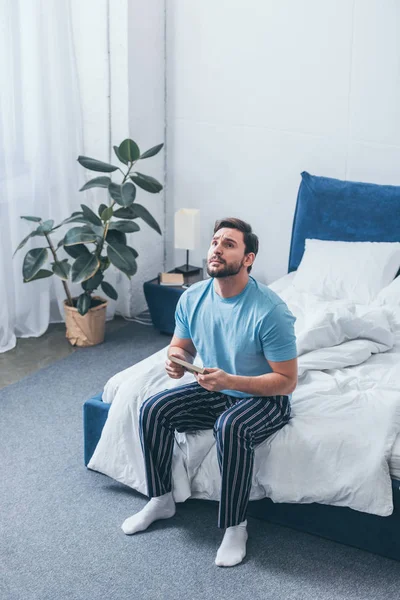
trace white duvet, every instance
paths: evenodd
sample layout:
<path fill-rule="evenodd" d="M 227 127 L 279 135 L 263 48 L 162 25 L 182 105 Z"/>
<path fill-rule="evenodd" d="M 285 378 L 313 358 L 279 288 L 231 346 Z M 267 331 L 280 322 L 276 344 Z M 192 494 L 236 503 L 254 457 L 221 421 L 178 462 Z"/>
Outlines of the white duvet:
<path fill-rule="evenodd" d="M 292 398 L 292 417 L 289 424 L 256 448 L 251 500 L 269 497 L 275 502 L 321 503 L 344 506 L 384 517 L 393 512 L 392 491 L 388 462 L 392 446 L 400 429 L 400 309 L 394 306 L 374 304 L 368 306 L 351 304 L 345 301 L 329 301 L 295 290 L 289 274 L 271 286 L 287 304 L 296 317 L 296 331 L 299 361 L 299 381 Z M 144 467 L 138 432 L 139 407 L 145 398 L 159 391 L 193 381 L 193 376 L 188 373 L 180 380 L 169 379 L 164 370 L 167 348 L 112 377 L 105 386 L 103 400 L 112 404 L 99 442 L 88 466 L 146 494 Z M 220 478 L 213 435 L 211 430 L 188 434 L 176 433 L 173 463 L 173 496 L 178 503 L 190 497 L 218 500 L 220 493 Z"/>

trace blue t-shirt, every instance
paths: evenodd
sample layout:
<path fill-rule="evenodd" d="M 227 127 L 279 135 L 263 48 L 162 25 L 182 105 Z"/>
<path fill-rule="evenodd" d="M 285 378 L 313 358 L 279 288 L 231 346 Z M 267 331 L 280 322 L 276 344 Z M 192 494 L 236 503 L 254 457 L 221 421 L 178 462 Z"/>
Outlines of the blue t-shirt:
<path fill-rule="evenodd" d="M 273 372 L 267 361 L 278 362 L 290 360 L 297 357 L 296 340 L 294 330 L 295 318 L 281 298 L 267 286 L 258 282 L 250 275 L 248 283 L 242 292 L 234 297 L 222 298 L 215 291 L 212 278 L 194 284 L 181 295 L 175 313 L 175 335 L 179 338 L 190 338 L 202 360 L 205 367 L 219 368 L 230 374 L 245 376 L 257 376 Z M 251 394 L 233 390 L 222 390 L 222 393 L 237 397 L 251 397 Z"/>

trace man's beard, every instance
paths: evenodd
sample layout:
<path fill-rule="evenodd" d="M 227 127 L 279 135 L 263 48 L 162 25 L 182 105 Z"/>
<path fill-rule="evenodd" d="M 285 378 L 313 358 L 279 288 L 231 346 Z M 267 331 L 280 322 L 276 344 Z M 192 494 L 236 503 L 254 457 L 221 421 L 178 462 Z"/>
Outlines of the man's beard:
<path fill-rule="evenodd" d="M 244 263 L 244 259 L 240 262 L 236 262 L 229 265 L 225 263 L 225 267 L 215 272 L 211 271 L 208 263 L 207 267 L 207 272 L 210 277 L 219 278 L 223 278 L 237 275 L 240 271 Z"/>

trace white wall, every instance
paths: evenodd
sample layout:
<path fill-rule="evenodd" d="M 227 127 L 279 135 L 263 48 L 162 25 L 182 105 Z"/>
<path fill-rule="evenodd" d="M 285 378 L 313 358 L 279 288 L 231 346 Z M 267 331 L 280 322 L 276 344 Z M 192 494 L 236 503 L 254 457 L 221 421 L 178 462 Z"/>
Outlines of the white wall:
<path fill-rule="evenodd" d="M 184 252 L 173 250 L 173 212 L 182 207 L 200 208 L 202 221 L 202 248 L 191 256 L 191 263 L 200 264 L 206 253 L 214 221 L 222 216 L 236 216 L 249 221 L 260 238 L 260 250 L 254 269 L 255 276 L 268 283 L 286 273 L 292 222 L 301 171 L 306 170 L 313 174 L 355 180 L 400 185 L 400 94 L 399 74 L 400 42 L 400 3 L 396 0 L 263 0 L 203 0 L 199 2 L 167 0 L 168 162 L 167 239 L 167 266 L 171 267 L 183 262 Z"/>
<path fill-rule="evenodd" d="M 164 107 L 164 0 L 80 0 L 71 0 L 74 39 L 82 103 L 84 148 L 82 154 L 121 166 L 115 157 L 112 147 L 119 144 L 127 137 L 134 139 L 143 151 L 164 141 L 165 118 Z M 117 275 L 122 291 L 116 308 L 125 315 L 137 314 L 146 308 L 143 292 L 143 282 L 156 276 L 163 267 L 164 255 L 164 239 L 143 222 L 139 222 L 142 231 L 130 235 L 129 244 L 139 252 L 137 273 L 130 282 L 121 274 Z M 153 195 L 138 189 L 137 201 L 145 205 L 164 230 L 164 193 Z M 155 177 L 162 183 L 164 179 L 164 151 L 155 157 L 139 163 L 138 170 Z M 81 195 L 79 201 L 96 207 L 105 200 L 106 190 L 98 189 Z M 114 181 L 122 180 L 113 174 Z"/>

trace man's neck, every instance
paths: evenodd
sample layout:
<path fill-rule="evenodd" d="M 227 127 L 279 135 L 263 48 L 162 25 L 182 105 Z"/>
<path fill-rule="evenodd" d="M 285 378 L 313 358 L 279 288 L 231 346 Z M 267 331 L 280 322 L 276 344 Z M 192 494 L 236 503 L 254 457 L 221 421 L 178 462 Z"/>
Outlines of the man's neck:
<path fill-rule="evenodd" d="M 214 278 L 214 290 L 220 297 L 224 298 L 228 298 L 233 297 L 239 295 L 243 291 L 247 284 L 249 280 L 249 275 L 247 271 L 237 274 L 237 275 L 219 278 Z"/>

